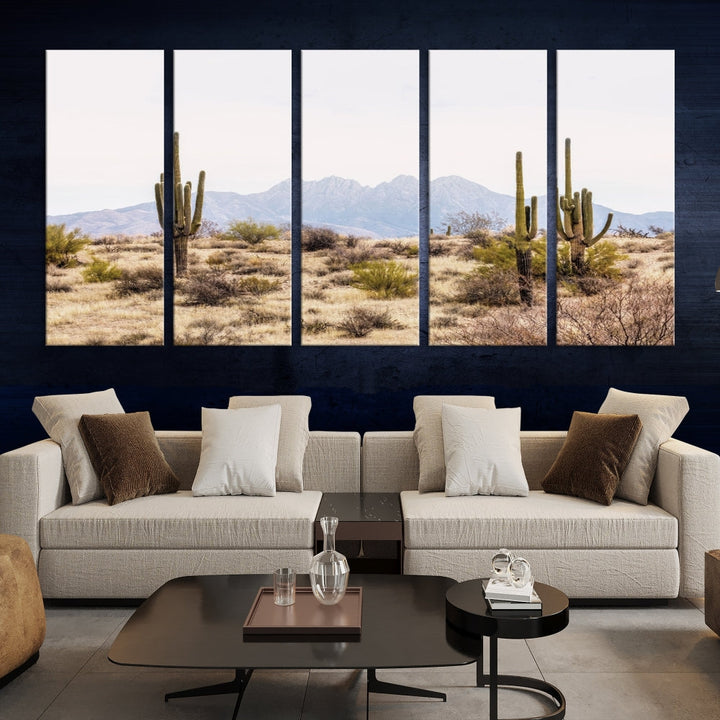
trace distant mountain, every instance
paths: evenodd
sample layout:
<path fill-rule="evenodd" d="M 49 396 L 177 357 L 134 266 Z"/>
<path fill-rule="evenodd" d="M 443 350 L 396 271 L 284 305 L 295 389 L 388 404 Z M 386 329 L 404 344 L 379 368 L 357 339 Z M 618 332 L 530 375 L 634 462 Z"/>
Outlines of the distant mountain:
<path fill-rule="evenodd" d="M 328 226 L 340 232 L 377 238 L 410 236 L 418 234 L 418 180 L 410 176 L 400 176 L 374 187 L 364 186 L 353 180 L 331 176 L 318 181 L 305 181 L 302 186 L 303 224 Z M 430 226 L 440 233 L 446 229 L 448 216 L 463 210 L 470 212 L 495 213 L 508 224 L 514 223 L 515 196 L 494 192 L 486 187 L 458 176 L 449 176 L 432 180 L 430 190 Z M 263 192 L 243 195 L 231 192 L 206 191 L 203 217 L 225 228 L 231 221 L 251 217 L 257 221 L 278 224 L 289 223 L 291 218 L 290 180 L 286 180 Z M 77 227 L 94 237 L 108 234 L 145 235 L 160 230 L 154 201 L 120 209 L 92 211 L 46 217 L 48 223 Z M 614 212 L 613 229 L 619 225 L 647 232 L 651 224 L 667 230 L 674 228 L 674 213 L 664 211 L 640 214 Z M 545 195 L 538 198 L 539 225 L 544 228 L 547 204 Z M 600 230 L 609 209 L 595 204 L 596 227 Z"/>

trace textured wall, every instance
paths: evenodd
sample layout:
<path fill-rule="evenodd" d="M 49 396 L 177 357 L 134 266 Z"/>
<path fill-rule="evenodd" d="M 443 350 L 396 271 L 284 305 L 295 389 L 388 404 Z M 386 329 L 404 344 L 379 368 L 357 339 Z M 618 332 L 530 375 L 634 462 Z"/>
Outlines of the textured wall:
<path fill-rule="evenodd" d="M 720 452 L 719 421 L 720 296 L 712 292 L 715 272 L 720 263 L 720 15 L 714 2 L 661 1 L 560 3 L 402 0 L 393 2 L 314 2 L 310 8 L 267 0 L 246 8 L 242 2 L 169 3 L 167 16 L 150 2 L 100 3 L 82 1 L 40 13 L 19 2 L 4 11 L 0 64 L 0 424 L 0 451 L 43 436 L 30 410 L 32 396 L 43 393 L 92 390 L 114 386 L 127 410 L 149 409 L 156 428 L 199 428 L 201 405 L 225 407 L 228 394 L 304 392 L 313 397 L 312 427 L 319 429 L 411 429 L 413 396 L 418 393 L 494 393 L 500 406 L 522 405 L 524 428 L 566 428 L 573 409 L 596 411 L 610 385 L 623 389 L 688 395 L 691 409 L 677 436 Z M 65 348 L 44 346 L 44 51 L 48 48 L 533 48 L 550 49 L 617 48 L 675 49 L 676 53 L 676 346 L 671 348 L 394 348 L 390 347 L 194 348 Z"/>

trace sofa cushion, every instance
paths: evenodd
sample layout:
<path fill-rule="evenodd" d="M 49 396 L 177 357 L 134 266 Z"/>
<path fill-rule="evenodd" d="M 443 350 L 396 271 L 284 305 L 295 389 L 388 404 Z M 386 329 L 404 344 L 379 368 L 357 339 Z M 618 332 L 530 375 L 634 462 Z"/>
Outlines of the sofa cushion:
<path fill-rule="evenodd" d="M 61 446 L 64 467 L 73 503 L 80 504 L 103 496 L 103 490 L 89 457 L 78 428 L 80 417 L 84 414 L 120 413 L 124 411 L 113 389 L 103 391 L 80 394 L 69 394 L 35 397 L 32 410 L 50 437 Z"/>
<path fill-rule="evenodd" d="M 281 417 L 281 409 L 279 404 L 251 408 L 223 409 L 202 408 L 202 446 L 199 464 L 192 488 L 193 494 L 197 496 L 242 495 L 274 496 L 276 491 L 275 479 L 278 451 L 278 442 Z"/>
<path fill-rule="evenodd" d="M 587 413 L 575 411 L 573 415 L 564 445 L 542 483 L 543 489 L 547 492 L 572 495 L 609 505 L 612 501 L 619 483 L 621 475 L 627 464 L 641 429 L 641 423 L 637 415 L 615 415 Z"/>
<path fill-rule="evenodd" d="M 528 497 L 493 496 L 447 497 L 442 493 L 420 493 L 416 491 L 405 491 L 400 494 L 404 519 L 405 547 L 410 548 L 476 548 L 481 549 L 507 547 L 514 550 L 549 548 L 676 548 L 678 536 L 677 519 L 654 505 L 641 506 L 630 502 L 618 500 L 607 506 L 571 496 L 547 494 L 542 491 L 530 491 Z"/>
<path fill-rule="evenodd" d="M 419 458 L 419 470 L 418 491 L 423 492 L 440 491 L 445 489 L 445 470 L 441 412 L 444 403 L 465 407 L 495 408 L 494 397 L 466 395 L 457 396 L 429 395 L 415 397 L 413 403 L 415 418 L 415 426 L 413 435 Z"/>
<path fill-rule="evenodd" d="M 276 472 L 276 490 L 301 492 L 303 488 L 303 462 L 309 438 L 309 415 L 311 408 L 311 397 L 302 395 L 279 395 L 275 396 L 234 396 L 229 398 L 229 409 L 254 407 L 279 404 L 282 410 Z"/>
<path fill-rule="evenodd" d="M 670 439 L 689 409 L 688 403 L 685 397 L 625 392 L 611 387 L 598 413 L 627 414 L 638 414 L 642 423 L 642 429 L 634 450 L 622 476 L 616 493 L 617 497 L 643 504 L 647 503 L 657 464 L 657 458 L 660 445 Z"/>
<path fill-rule="evenodd" d="M 445 496 L 478 495 L 502 495 L 525 496 L 529 493 L 521 459 L 520 438 L 521 408 L 488 409 L 484 408 L 469 408 L 444 404 L 442 410 L 442 424 L 446 473 Z"/>
<path fill-rule="evenodd" d="M 218 549 L 309 548 L 313 546 L 315 517 L 322 494 L 319 490 L 300 493 L 278 492 L 275 497 L 246 496 L 193 497 L 190 491 L 180 491 L 174 494 L 143 497 L 112 506 L 102 499 L 77 506 L 65 505 L 40 519 L 40 539 L 43 548 L 130 549 Z"/>
<path fill-rule="evenodd" d="M 79 424 L 80 432 L 109 504 L 114 504 L 138 497 L 178 491 L 179 482 L 160 450 L 148 412 L 93 415 L 82 415 Z"/>

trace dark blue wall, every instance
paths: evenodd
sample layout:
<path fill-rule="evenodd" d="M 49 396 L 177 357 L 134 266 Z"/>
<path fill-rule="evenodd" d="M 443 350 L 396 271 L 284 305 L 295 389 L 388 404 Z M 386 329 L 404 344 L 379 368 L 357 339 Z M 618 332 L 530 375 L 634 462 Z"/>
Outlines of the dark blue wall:
<path fill-rule="evenodd" d="M 314 399 L 310 426 L 315 429 L 409 429 L 413 426 L 412 397 L 418 393 L 491 393 L 499 406 L 522 405 L 524 428 L 566 429 L 573 409 L 596 411 L 611 385 L 627 390 L 687 395 L 691 409 L 676 436 L 720 452 L 720 385 L 720 297 L 713 292 L 714 275 L 720 263 L 720 18 L 717 2 L 608 1 L 558 2 L 427 0 L 347 1 L 282 4 L 269 0 L 222 2 L 158 3 L 80 1 L 48 8 L 31 0 L 3 9 L 0 65 L 0 452 L 44 436 L 30 409 L 34 395 L 115 388 L 126 411 L 149 409 L 156 428 L 199 428 L 201 405 L 225 407 L 230 393 L 307 393 Z M 192 348 L 65 348 L 44 346 L 44 50 L 69 48 L 532 48 L 549 49 L 618 48 L 674 49 L 676 53 L 676 346 L 671 348 L 394 348 L 390 347 Z M 599 106 L 598 112 L 612 112 L 612 104 Z"/>

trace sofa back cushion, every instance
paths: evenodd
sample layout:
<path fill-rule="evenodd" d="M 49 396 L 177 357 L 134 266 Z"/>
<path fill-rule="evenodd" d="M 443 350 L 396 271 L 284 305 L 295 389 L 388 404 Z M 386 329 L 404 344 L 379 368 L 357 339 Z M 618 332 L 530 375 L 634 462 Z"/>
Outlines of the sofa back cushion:
<path fill-rule="evenodd" d="M 419 463 L 418 454 L 413 438 L 413 431 L 373 431 L 364 433 L 362 445 L 362 489 L 366 492 L 396 492 L 418 489 Z M 558 454 L 564 442 L 566 431 L 520 431 L 522 463 L 530 490 L 540 490 L 542 481 Z"/>
<path fill-rule="evenodd" d="M 307 490 L 319 490 L 323 492 L 360 492 L 360 435 L 355 432 L 327 431 L 310 431 L 303 467 L 303 488 Z M 157 430 L 156 435 L 161 449 L 167 461 L 180 481 L 180 489 L 190 490 L 199 464 L 202 442 L 202 431 L 177 431 Z M 409 438 L 412 444 L 412 432 Z"/>

